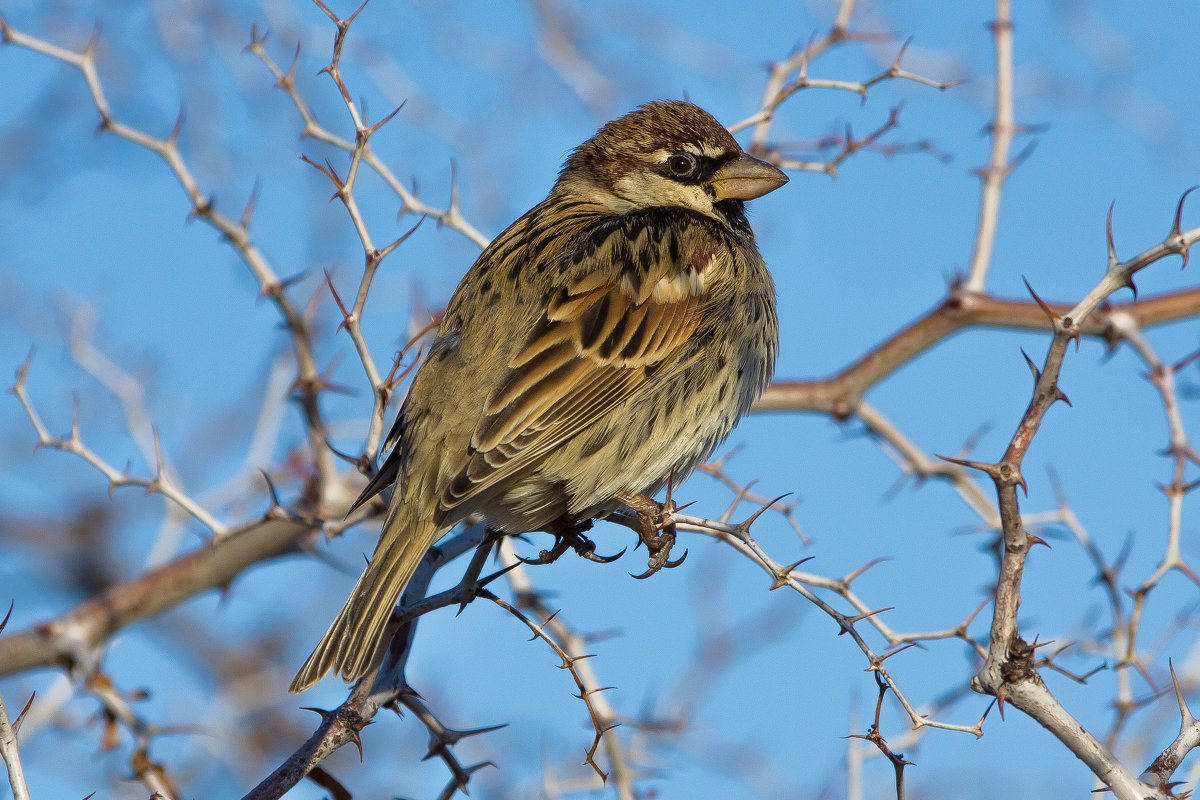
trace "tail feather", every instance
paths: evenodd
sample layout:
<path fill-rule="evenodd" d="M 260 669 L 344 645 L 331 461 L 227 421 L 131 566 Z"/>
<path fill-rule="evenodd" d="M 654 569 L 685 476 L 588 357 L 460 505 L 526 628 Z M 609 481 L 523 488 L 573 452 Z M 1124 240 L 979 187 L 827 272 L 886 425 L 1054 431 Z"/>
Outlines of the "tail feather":
<path fill-rule="evenodd" d="M 332 670 L 348 682 L 358 679 L 371 668 L 384 629 L 394 607 L 425 553 L 438 537 L 438 531 L 428 523 L 411 523 L 405 514 L 393 513 L 388 516 L 373 556 L 346 603 L 290 685 L 289 690 L 295 694 L 305 691 Z"/>

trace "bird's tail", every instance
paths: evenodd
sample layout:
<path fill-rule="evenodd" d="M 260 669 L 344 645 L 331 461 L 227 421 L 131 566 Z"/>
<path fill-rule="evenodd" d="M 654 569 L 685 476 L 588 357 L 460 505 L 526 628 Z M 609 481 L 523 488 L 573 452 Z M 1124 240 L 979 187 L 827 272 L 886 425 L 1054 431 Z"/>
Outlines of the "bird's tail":
<path fill-rule="evenodd" d="M 294 693 L 304 692 L 332 669 L 348 682 L 358 679 L 371 668 L 383 632 L 392 610 L 425 553 L 438 537 L 438 532 L 430 522 L 414 522 L 402 506 L 389 513 L 374 554 L 343 608 L 291 683 L 289 690 Z"/>

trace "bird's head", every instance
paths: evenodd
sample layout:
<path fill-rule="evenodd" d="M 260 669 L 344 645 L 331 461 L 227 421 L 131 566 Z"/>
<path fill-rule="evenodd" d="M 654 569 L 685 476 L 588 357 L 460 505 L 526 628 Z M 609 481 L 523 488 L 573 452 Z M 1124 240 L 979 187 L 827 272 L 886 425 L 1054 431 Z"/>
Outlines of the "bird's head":
<path fill-rule="evenodd" d="M 789 181 L 781 170 L 744 152 L 727 130 L 711 115 L 692 103 L 680 101 L 655 101 L 604 125 L 595 135 L 577 148 L 566 161 L 558 182 L 558 188 L 609 207 L 615 213 L 660 206 L 682 206 L 713 217 L 726 217 L 730 211 L 740 211 L 741 202 L 762 196 Z"/>

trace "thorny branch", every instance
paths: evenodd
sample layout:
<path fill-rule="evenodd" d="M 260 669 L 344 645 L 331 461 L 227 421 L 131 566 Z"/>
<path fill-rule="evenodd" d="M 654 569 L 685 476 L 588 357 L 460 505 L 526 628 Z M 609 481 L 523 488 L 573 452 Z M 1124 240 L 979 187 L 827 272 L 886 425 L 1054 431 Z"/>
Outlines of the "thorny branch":
<path fill-rule="evenodd" d="M 865 102 L 870 88 L 885 81 L 900 79 L 926 85 L 942 91 L 956 85 L 957 81 L 941 82 L 907 71 L 900 66 L 910 42 L 902 43 L 891 66 L 862 82 L 809 78 L 808 67 L 813 60 L 842 44 L 854 41 L 869 41 L 891 38 L 885 34 L 852 33 L 848 28 L 857 0 L 842 0 L 833 25 L 819 38 L 814 36 L 804 47 L 785 59 L 768 65 L 768 76 L 759 109 L 748 117 L 728 127 L 734 133 L 753 126 L 749 151 L 758 157 L 769 158 L 781 168 L 824 172 L 835 177 L 839 165 L 858 150 L 872 147 L 881 136 L 898 125 L 899 108 L 892 109 L 888 121 L 863 139 L 855 140 L 848 127 L 840 143 L 840 152 L 827 162 L 807 162 L 783 157 L 779 147 L 769 145 L 770 130 L 777 111 L 784 102 L 802 90 L 813 88 L 822 88 L 856 93 Z M 922 143 L 914 149 L 931 149 L 929 143 Z"/>
<path fill-rule="evenodd" d="M 228 534 L 227 526 L 218 520 L 179 487 L 167 471 L 163 462 L 161 444 L 155 431 L 153 440 L 156 459 L 156 475 L 152 478 L 137 478 L 115 468 L 87 446 L 81 438 L 77 400 L 70 435 L 64 438 L 51 435 L 36 410 L 27 392 L 26 381 L 32 358 L 32 352 L 17 370 L 15 384 L 8 390 L 18 398 L 37 436 L 37 447 L 47 447 L 74 454 L 89 464 L 107 479 L 110 498 L 116 488 L 127 486 L 141 487 L 147 491 L 159 493 L 210 529 L 216 538 L 221 538 Z"/>
<path fill-rule="evenodd" d="M 280 797 L 316 769 L 324 759 L 349 743 L 363 751 L 359 732 L 371 722 L 381 708 L 390 708 L 399 712 L 398 704 L 408 705 L 429 731 L 431 739 L 430 753 L 439 755 L 451 771 L 452 779 L 449 789 L 465 791 L 468 777 L 482 765 L 463 767 L 448 748 L 461 738 L 496 729 L 492 727 L 463 732 L 445 728 L 422 703 L 409 700 L 415 693 L 408 683 L 405 672 L 419 615 L 434 609 L 456 604 L 464 606 L 474 598 L 479 587 L 471 573 L 454 589 L 426 598 L 429 584 L 438 570 L 464 553 L 489 545 L 484 525 L 473 525 L 441 542 L 427 553 L 405 591 L 400 606 L 390 621 L 384 637 L 390 644 L 381 662 L 357 682 L 344 702 L 334 710 L 311 709 L 320 715 L 321 721 L 308 740 L 246 795 L 244 800 L 263 800 Z"/>
<path fill-rule="evenodd" d="M 557 617 L 556 613 L 549 615 L 542 623 L 536 623 L 518 609 L 487 590 L 479 590 L 478 595 L 494 603 L 514 616 L 529 628 L 534 638 L 543 640 L 561 660 L 560 667 L 570 673 L 587 708 L 594 733 L 593 741 L 586 753 L 585 762 L 605 784 L 610 776 L 600 766 L 596 758 L 605 735 L 619 724 L 600 712 L 595 701 L 595 695 L 610 688 L 590 686 L 581 675 L 577 667 L 579 662 L 593 656 L 585 653 L 568 653 L 547 630 L 547 626 Z M 631 781 L 618 779 L 619 794 L 633 797 Z"/>
<path fill-rule="evenodd" d="M 634 786 L 635 772 L 625 746 L 614 729 L 618 723 L 618 714 L 606 697 L 605 691 L 586 652 L 587 640 L 567 626 L 561 615 L 549 608 L 541 595 L 537 592 L 526 568 L 516 557 L 509 542 L 501 543 L 500 557 L 507 570 L 507 577 L 520 607 L 528 609 L 544 620 L 543 627 L 548 629 L 570 661 L 570 671 L 580 691 L 579 697 L 585 702 L 596 736 L 587 751 L 587 762 L 605 782 L 610 780 L 622 800 L 632 800 L 636 795 Z M 609 772 L 606 778 L 595 761 L 598 747 L 602 745 L 608 758 Z"/>
<path fill-rule="evenodd" d="M 9 784 L 13 794 L 14 800 L 30 800 L 30 797 L 19 755 L 17 736 L 20 718 L 15 725 L 10 722 L 2 697 L 0 697 L 0 753 L 7 767 Z"/>
<path fill-rule="evenodd" d="M 1124 262 L 1117 260 L 1112 235 L 1111 210 L 1108 225 L 1109 263 L 1102 280 L 1077 304 L 1065 314 L 1058 314 L 1029 289 L 1053 325 L 1053 338 L 1041 368 L 1029 363 L 1035 379 L 1034 393 L 1000 461 L 993 463 L 948 459 L 985 472 L 996 486 L 1004 548 L 996 592 L 987 659 L 971 683 L 975 690 L 994 695 L 1002 707 L 1006 701 L 1032 716 L 1071 749 L 1119 799 L 1134 800 L 1145 796 L 1146 789 L 1100 742 L 1077 723 L 1043 683 L 1032 662 L 1033 649 L 1019 636 L 1017 615 L 1024 565 L 1031 546 L 1036 543 L 1022 523 L 1016 487 L 1027 487 L 1020 466 L 1050 406 L 1066 398 L 1057 383 L 1069 342 L 1079 339 L 1079 322 L 1084 320 L 1113 292 L 1132 285 L 1135 272 L 1171 254 L 1182 256 L 1185 264 L 1190 246 L 1200 238 L 1200 227 L 1183 233 L 1179 224 L 1185 195 L 1180 201 L 1171 230 L 1163 242 Z"/>
<path fill-rule="evenodd" d="M 368 142 L 352 142 L 336 135 L 320 124 L 296 85 L 295 76 L 300 54 L 299 45 L 289 69 L 285 72 L 267 53 L 264 46 L 265 36 L 259 36 L 255 29 L 247 49 L 262 61 L 276 79 L 276 85 L 287 93 L 305 124 L 301 135 L 349 152 L 361 149 L 359 158 L 372 169 L 401 200 L 404 211 L 423 217 L 433 218 L 438 224 L 457 231 L 481 248 L 485 247 L 490 240 L 463 217 L 459 208 L 456 182 L 452 179 L 449 205 L 445 208 L 438 208 L 422 201 L 397 178 L 390 168 L 371 148 Z"/>
<path fill-rule="evenodd" d="M 263 295 L 269 298 L 279 311 L 290 334 L 299 374 L 296 382 L 299 402 L 305 417 L 310 454 L 319 479 L 318 495 L 323 494 L 336 477 L 335 462 L 325 443 L 328 437 L 325 421 L 319 409 L 319 394 L 324 384 L 315 357 L 310 323 L 301 309 L 288 297 L 286 290 L 297 278 L 281 279 L 248 232 L 254 204 L 253 197 L 241 217 L 235 220 L 218 211 L 212 198 L 200 188 L 179 147 L 183 126 L 182 113 L 167 137 L 157 138 L 117 119 L 111 110 L 96 68 L 97 37 L 92 38 L 82 52 L 68 50 L 17 30 L 0 17 L 0 41 L 38 52 L 78 69 L 86 82 L 93 104 L 100 117 L 100 130 L 114 134 L 161 157 L 183 190 L 190 205 L 190 216 L 202 219 L 215 229 L 235 250 L 258 282 Z"/>
<path fill-rule="evenodd" d="M 905 789 L 903 777 L 905 767 L 914 764 L 904 758 L 902 754 L 893 751 L 880 732 L 880 726 L 883 703 L 889 688 L 877 672 L 875 676 L 878 692 L 875 706 L 873 722 L 865 734 L 853 734 L 848 738 L 855 739 L 861 739 L 870 743 L 892 764 L 895 775 L 896 796 L 898 800 L 902 800 L 905 796 Z"/>
<path fill-rule="evenodd" d="M 767 389 L 754 407 L 755 411 L 807 411 L 830 414 L 839 419 L 851 418 L 868 390 L 935 344 L 964 329 L 992 327 L 1014 330 L 1052 330 L 1052 323 L 1036 302 L 1005 299 L 970 292 L 961 286 L 954 286 L 946 298 L 926 314 L 867 352 L 863 357 L 830 378 L 811 380 L 776 380 Z M 1119 330 L 1110 323 L 1113 314 L 1125 314 L 1144 329 L 1192 317 L 1200 312 L 1200 292 L 1198 288 L 1142 298 L 1135 302 L 1102 304 L 1085 319 L 1076 321 L 1078 334 L 1112 342 L 1120 341 Z M 1156 259 L 1169 254 L 1158 245 L 1140 256 Z M 1061 303 L 1047 303 L 1056 315 L 1068 314 L 1071 307 Z M 1199 227 L 1183 234 L 1194 242 Z"/>
<path fill-rule="evenodd" d="M 1006 700 L 1030 714 L 1063 741 L 1119 797 L 1142 797 L 1145 789 L 1104 747 L 1074 721 L 1043 684 L 1035 669 L 1044 662 L 1033 662 L 1033 650 L 1017 635 L 1016 612 L 1024 560 L 1035 539 L 1025 533 L 1015 487 L 1026 487 L 1020 464 L 1048 408 L 1058 400 L 1067 400 L 1056 383 L 1068 342 L 1086 333 L 1105 337 L 1111 345 L 1121 340 L 1121 325 L 1137 315 L 1136 325 L 1151 325 L 1171 318 L 1174 313 L 1195 314 L 1200 294 L 1194 290 L 1157 298 L 1155 310 L 1139 304 L 1109 311 L 1112 322 L 1092 313 L 1117 289 L 1127 287 L 1137 292 L 1132 276 L 1140 269 L 1170 254 L 1179 254 L 1186 265 L 1189 247 L 1200 237 L 1200 229 L 1181 231 L 1182 198 L 1171 231 L 1162 243 L 1123 263 L 1116 258 L 1109 217 L 1109 264 L 1104 279 L 1071 309 L 1052 308 L 1034 294 L 1034 300 L 1055 334 L 1041 370 L 1030 362 L 1036 382 L 1033 398 L 1000 463 L 989 464 L 957 458 L 945 459 L 953 465 L 984 470 L 995 482 L 1004 548 L 986 660 L 972 684 L 976 690 L 996 695 L 1002 711 Z M 954 288 L 948 301 L 828 381 L 773 385 L 758 405 L 758 410 L 821 409 L 841 418 L 865 414 L 870 429 L 895 447 L 917 475 L 936 474 L 922 454 L 895 428 L 861 400 L 866 389 L 960 325 L 951 319 L 963 309 L 974 316 L 998 301 L 984 294 L 1003 182 L 1016 163 L 1008 164 L 1008 153 L 1015 130 L 1012 102 L 1012 18 L 1007 0 L 997 0 L 992 32 L 996 51 L 995 115 L 991 127 L 993 146 L 989 167 L 982 172 L 984 182 L 975 249 L 967 282 Z M 1172 435 L 1169 450 L 1177 466 L 1172 484 L 1164 489 L 1171 503 L 1171 521 L 1164 560 L 1135 596 L 1127 643 L 1129 662 L 1134 660 L 1137 623 L 1146 592 L 1171 568 L 1196 578 L 1179 554 L 1177 531 L 1183 495 L 1193 487 L 1183 480 L 1184 462 L 1196 459 L 1182 432 L 1171 390 L 1174 371 L 1147 359 L 1152 368 L 1151 379 L 1162 393 Z M 962 471 L 948 474 L 966 500 L 990 522 L 994 514 Z M 821 45 L 838 42 L 838 25 Z"/>
<path fill-rule="evenodd" d="M 769 589 L 787 587 L 799 594 L 838 624 L 839 635 L 847 633 L 868 659 L 868 669 L 877 673 L 893 692 L 915 727 L 924 726 L 971 733 L 977 737 L 982 735 L 982 718 L 971 726 L 928 719 L 910 702 L 884 665 L 886 660 L 904 650 L 906 646 L 880 653 L 876 652 L 861 634 L 856 626 L 859 621 L 869 620 L 878 627 L 874 619 L 886 609 L 871 609 L 861 606 L 859 613 L 852 616 L 845 615 L 811 591 L 809 587 L 831 589 L 849 599 L 854 598 L 849 589 L 850 583 L 864 572 L 871 564 L 839 580 L 797 572 L 796 568 L 806 559 L 787 565 L 774 561 L 750 534 L 750 527 L 769 506 L 765 506 L 740 523 L 732 524 L 677 513 L 672 516 L 679 528 L 705 534 L 732 546 L 762 568 L 772 579 Z M 967 638 L 966 627 L 974 617 L 973 613 L 965 622 L 948 632 L 927 634 L 927 638 L 945 638 L 958 635 Z M 618 513 L 609 516 L 610 520 L 636 530 L 636 519 Z M 855 598 L 851 602 L 862 603 Z"/>
<path fill-rule="evenodd" d="M 727 521 L 742 500 L 770 504 L 722 475 L 720 461 L 711 470 L 738 494 L 724 518 L 712 520 L 676 514 L 679 525 L 725 542 L 753 560 L 772 577 L 772 588 L 789 587 L 834 619 L 866 656 L 880 688 L 874 722 L 867 736 L 895 766 L 898 796 L 902 796 L 903 757 L 893 754 L 878 732 L 882 701 L 891 690 L 915 729 L 935 727 L 981 734 L 983 720 L 963 726 L 930 719 L 909 702 L 885 667 L 885 661 L 920 639 L 958 638 L 985 659 L 973 686 L 1032 715 L 1075 751 L 1119 797 L 1168 796 L 1173 772 L 1200 738 L 1177 681 L 1175 687 L 1182 720 L 1179 735 L 1137 780 L 1075 722 L 1040 681 L 1038 667 L 1055 667 L 1052 656 L 1039 661 L 1018 633 L 1016 616 L 1025 557 L 1036 538 L 1026 532 L 1033 518 L 1021 516 L 1015 487 L 1025 485 L 1021 462 L 1049 407 L 1064 397 L 1056 382 L 1069 341 L 1085 335 L 1131 344 L 1147 364 L 1167 415 L 1174 475 L 1165 489 L 1170 506 L 1168 539 L 1162 562 L 1133 594 L 1133 611 L 1113 635 L 1123 666 L 1141 666 L 1137 648 L 1138 623 L 1148 594 L 1171 569 L 1197 579 L 1180 554 L 1182 499 L 1195 485 L 1186 482 L 1185 465 L 1198 460 L 1184 433 L 1173 379 L 1195 356 L 1165 365 L 1141 338 L 1141 329 L 1198 314 L 1200 290 L 1188 290 L 1121 305 L 1103 305 L 1116 289 L 1133 286 L 1133 273 L 1172 253 L 1185 258 L 1200 229 L 1180 230 L 1181 201 L 1171 233 L 1162 243 L 1125 262 L 1117 262 L 1109 230 L 1110 264 L 1104 279 L 1075 307 L 999 299 L 987 294 L 986 284 L 1004 179 L 1016 165 L 1007 157 L 1018 128 L 1012 110 L 1012 27 L 1007 0 L 997 0 L 995 109 L 991 159 L 984 170 L 979 221 L 969 275 L 939 306 L 829 380 L 774 383 L 756 409 L 816 411 L 861 419 L 869 432 L 894 450 L 905 469 L 918 478 L 945 477 L 987 524 L 1003 530 L 1004 553 L 987 647 L 967 634 L 977 610 L 957 626 L 941 631 L 897 633 L 850 586 L 875 560 L 839 580 L 806 574 L 773 561 L 749 534 L 757 514 L 735 526 Z M 26 362 L 14 389 L 42 445 L 74 452 L 107 477 L 111 486 L 136 485 L 157 490 L 215 532 L 215 545 L 122 584 L 36 629 L 0 639 L 0 674 L 56 662 L 98 680 L 96 651 L 113 632 L 208 588 L 224 587 L 249 564 L 295 550 L 298 539 L 323 523 L 306 509 L 285 509 L 276 500 L 262 520 L 228 529 L 169 480 L 158 457 L 159 475 L 138 480 L 116 470 L 82 444 L 76 422 L 68 439 L 50 436 L 25 392 Z M 869 388 L 956 330 L 989 325 L 1054 331 L 1048 354 L 1035 372 L 1035 393 L 1000 462 L 968 462 L 966 454 L 939 464 L 862 398 Z M 477 585 L 471 575 L 446 593 L 405 604 L 391 624 L 399 633 L 382 668 L 359 683 L 339 710 L 324 713 L 314 736 L 250 797 L 276 797 L 344 743 L 360 744 L 358 732 L 383 707 L 407 706 L 431 732 L 431 753 L 442 757 L 453 776 L 443 796 L 466 790 L 468 778 L 484 764 L 463 767 L 448 747 L 474 731 L 458 732 L 444 726 L 407 687 L 403 671 L 417 616 L 437 607 L 468 602 L 479 595 L 508 608 L 550 645 L 572 672 L 596 732 L 586 760 L 604 777 L 594 757 L 603 742 L 619 794 L 633 797 L 633 773 L 611 728 L 616 719 L 568 629 L 546 630 L 559 623 L 533 592 L 517 595 L 545 621 L 538 624 Z M 360 325 L 365 300 L 379 263 L 409 234 L 377 249 L 353 196 L 361 165 L 374 169 L 401 199 L 407 211 L 448 225 L 482 247 L 487 240 L 458 214 L 456 184 L 444 211 L 422 203 L 398 181 L 370 148 L 370 138 L 390 117 L 369 126 L 351 99 L 340 72 L 341 48 L 354 15 L 344 21 L 325 9 L 338 30 L 332 61 L 327 68 L 356 129 L 353 143 L 320 127 L 295 86 L 296 60 L 285 74 L 267 55 L 256 33 L 248 48 L 268 66 L 305 121 L 304 134 L 351 154 L 344 179 L 331 165 L 318 166 L 333 182 L 363 246 L 366 264 L 351 306 L 332 293 L 377 398 L 366 452 L 373 452 L 396 376 L 382 376 L 365 344 Z M 290 282 L 279 280 L 247 234 L 253 200 L 238 223 L 221 216 L 197 186 L 177 146 L 181 125 L 159 140 L 113 119 L 95 68 L 95 39 L 78 54 L 19 32 L 0 19 L 2 39 L 70 64 L 83 73 L 103 128 L 162 156 L 187 194 L 193 213 L 209 222 L 233 244 L 289 326 L 300 372 L 299 385 L 313 457 L 325 488 L 336 478 L 317 401 L 325 382 L 313 359 L 309 321 L 285 294 Z M 790 168 L 832 171 L 854 151 L 871 146 L 897 122 L 895 110 L 885 125 L 861 140 L 847 132 L 841 152 L 826 165 L 785 160 L 767 143 L 775 113 L 783 102 L 803 88 L 824 87 L 862 94 L 883 80 L 901 78 L 943 89 L 949 87 L 901 69 L 906 43 L 889 69 L 860 83 L 808 78 L 810 60 L 842 42 L 877 37 L 848 31 L 854 0 L 842 0 L 834 26 L 787 60 L 771 65 L 761 109 L 731 129 L 754 128 L 751 147 Z M 1116 573 L 1062 502 L 1058 515 L 1089 551 L 1120 623 L 1123 618 Z M 111 715 L 147 741 L 151 732 L 101 682 L 90 688 Z M 137 774 L 153 790 L 172 797 L 173 789 L 148 758 Z M 984 470 L 996 485 L 998 506 L 991 505 L 968 476 L 968 468 Z M 481 543 L 469 530 L 430 555 L 437 560 Z M 888 650 L 877 654 L 855 628 L 863 620 L 886 639 Z M 830 591 L 854 607 L 854 615 L 843 614 L 812 591 Z M 323 529 L 334 533 L 361 518 L 342 523 L 326 522 Z M 5 745 L 6 719 L 0 704 L 0 745 Z"/>
<path fill-rule="evenodd" d="M 10 721 L 2 696 L 0 696 L 0 756 L 6 764 L 9 783 L 15 800 L 31 800 L 20 759 L 17 736 L 22 718 L 32 702 L 32 697 L 18 716 L 15 723 Z M 10 618 L 13 608 L 12 603 L 0 623 L 0 633 L 2 633 Z"/>
<path fill-rule="evenodd" d="M 1200 724 L 1192 714 L 1185 699 L 1172 664 L 1171 669 L 1172 684 L 1181 720 L 1179 733 L 1176 737 L 1141 775 L 1140 779 L 1147 784 L 1160 790 L 1171 792 L 1174 786 L 1170 779 L 1188 752 L 1200 746 Z"/>

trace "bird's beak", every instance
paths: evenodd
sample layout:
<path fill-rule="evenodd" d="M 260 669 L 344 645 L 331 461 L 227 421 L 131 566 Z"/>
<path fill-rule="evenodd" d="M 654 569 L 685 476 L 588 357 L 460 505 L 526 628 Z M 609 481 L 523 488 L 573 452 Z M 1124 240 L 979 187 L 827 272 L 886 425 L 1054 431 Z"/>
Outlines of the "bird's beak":
<path fill-rule="evenodd" d="M 732 199 L 743 200 L 754 199 L 773 191 L 789 181 L 785 173 L 771 164 L 743 153 L 720 168 L 710 179 L 710 184 L 718 200 Z"/>

